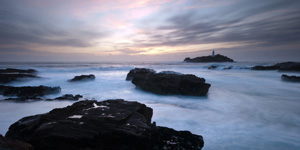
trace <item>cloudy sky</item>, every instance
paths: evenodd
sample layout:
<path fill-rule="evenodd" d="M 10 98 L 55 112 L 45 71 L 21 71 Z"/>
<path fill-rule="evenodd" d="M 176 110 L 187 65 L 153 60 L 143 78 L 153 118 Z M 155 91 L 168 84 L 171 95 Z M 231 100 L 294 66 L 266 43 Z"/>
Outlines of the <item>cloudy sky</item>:
<path fill-rule="evenodd" d="M 238 61 L 300 61 L 300 0 L 0 0 L 0 61 L 142 61 L 181 61 L 186 57 L 193 57 L 210 54 L 213 49 L 218 53 L 226 55 Z"/>

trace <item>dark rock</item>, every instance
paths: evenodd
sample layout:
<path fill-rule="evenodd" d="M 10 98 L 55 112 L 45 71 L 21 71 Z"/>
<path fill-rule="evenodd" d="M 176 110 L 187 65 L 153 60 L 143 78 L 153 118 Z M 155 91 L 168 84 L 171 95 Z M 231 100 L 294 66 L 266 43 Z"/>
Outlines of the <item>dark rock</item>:
<path fill-rule="evenodd" d="M 74 96 L 71 94 L 66 94 L 60 97 L 54 98 L 57 100 L 78 100 L 84 96 L 78 94 Z"/>
<path fill-rule="evenodd" d="M 153 124 L 151 124 L 152 109 L 143 104 L 136 102 L 130 102 L 122 100 L 108 100 L 103 102 L 91 101 L 81 101 L 67 107 L 53 110 L 48 113 L 44 114 L 26 117 L 11 125 L 6 135 L 6 137 L 27 142 L 33 145 L 36 150 L 64 150 L 68 149 L 87 150 L 142 150 L 165 149 L 169 150 L 174 149 L 181 149 L 200 150 L 204 144 L 202 136 L 192 134 L 187 131 L 175 131 L 175 130 L 163 127 L 157 127 Z"/>
<path fill-rule="evenodd" d="M 257 66 L 250 68 L 253 70 L 272 70 L 287 71 L 300 71 L 300 63 L 296 62 L 285 62 L 281 63 L 278 63 L 274 65 L 270 66 Z"/>
<path fill-rule="evenodd" d="M 0 74 L 0 83 L 8 83 L 14 81 L 20 81 L 21 79 L 30 78 L 41 78 L 35 75 L 29 74 Z"/>
<path fill-rule="evenodd" d="M 228 57 L 223 55 L 218 54 L 213 57 L 214 56 L 205 56 L 193 58 L 192 59 L 189 57 L 185 58 L 184 61 L 185 62 L 199 63 L 206 62 L 234 62 L 234 60 Z"/>
<path fill-rule="evenodd" d="M 219 66 L 213 65 L 212 65 L 207 68 L 209 69 L 215 69 Z"/>
<path fill-rule="evenodd" d="M 90 75 L 86 75 L 76 76 L 72 79 L 68 80 L 69 82 L 82 81 L 86 81 L 95 80 L 95 75 L 91 74 Z"/>
<path fill-rule="evenodd" d="M 136 68 L 131 70 L 130 71 L 127 75 L 126 80 L 129 81 L 133 79 L 134 77 L 138 76 L 142 76 L 150 74 L 154 74 L 157 72 L 152 69 L 140 68 Z"/>
<path fill-rule="evenodd" d="M 0 136 L 0 150 L 33 150 L 33 146 L 27 143 L 20 141 L 16 140 L 12 140 L 8 138 L 6 138 L 1 135 Z"/>
<path fill-rule="evenodd" d="M 278 63 L 273 66 L 278 66 L 279 68 L 280 66 L 279 71 L 300 71 L 300 63 L 298 62 L 285 62 L 281 63 Z"/>
<path fill-rule="evenodd" d="M 157 73 L 159 74 L 149 73 L 151 74 L 147 74 L 136 76 L 133 78 L 132 83 L 144 90 L 159 94 L 177 94 L 186 95 L 203 96 L 207 94 L 209 87 L 210 89 L 210 84 L 205 83 L 205 79 L 204 78 L 200 78 L 194 75 L 174 74 L 169 74 Z"/>
<path fill-rule="evenodd" d="M 0 69 L 0 73 L 2 74 L 6 73 L 7 75 L 7 73 L 12 74 L 18 74 L 16 73 L 20 74 L 24 73 L 31 74 L 37 73 L 37 71 L 33 69 L 24 70 L 22 69 L 7 68 L 5 69 Z"/>
<path fill-rule="evenodd" d="M 41 97 L 42 96 L 46 95 L 59 93 L 61 90 L 61 88 L 60 87 L 56 87 L 38 86 L 29 86 L 19 87 L 5 86 L 1 86 L 0 84 L 0 94 L 1 94 L 5 96 L 17 96 L 22 99 L 37 99 Z"/>
<path fill-rule="evenodd" d="M 223 70 L 229 70 L 233 68 L 234 67 L 231 66 L 223 68 Z"/>
<path fill-rule="evenodd" d="M 281 67 L 277 66 L 256 66 L 251 68 L 253 70 L 277 70 Z"/>
<path fill-rule="evenodd" d="M 26 78 L 41 78 L 34 74 L 38 71 L 32 69 L 24 70 L 18 69 L 8 68 L 6 69 L 0 69 L 0 83 L 8 83 L 14 81 L 15 81 Z"/>
<path fill-rule="evenodd" d="M 290 76 L 283 74 L 281 77 L 281 78 L 283 81 L 296 82 L 300 82 L 300 76 Z"/>

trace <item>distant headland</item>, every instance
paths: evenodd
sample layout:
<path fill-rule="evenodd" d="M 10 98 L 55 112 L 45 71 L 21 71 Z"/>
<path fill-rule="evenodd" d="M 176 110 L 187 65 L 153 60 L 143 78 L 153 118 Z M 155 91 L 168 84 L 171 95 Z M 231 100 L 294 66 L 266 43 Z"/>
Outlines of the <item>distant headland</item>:
<path fill-rule="evenodd" d="M 192 59 L 189 57 L 185 58 L 184 61 L 185 62 L 199 63 L 206 62 L 234 62 L 234 60 L 226 56 L 218 54 L 216 56 L 214 51 L 213 50 L 212 55 L 208 56 L 204 56 L 193 58 Z"/>

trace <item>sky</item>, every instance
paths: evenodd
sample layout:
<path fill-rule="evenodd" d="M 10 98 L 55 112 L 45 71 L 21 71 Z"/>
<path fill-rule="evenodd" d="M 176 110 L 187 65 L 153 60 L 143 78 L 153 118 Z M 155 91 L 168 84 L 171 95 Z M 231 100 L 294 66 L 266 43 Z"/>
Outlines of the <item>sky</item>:
<path fill-rule="evenodd" d="M 217 53 L 225 55 L 238 61 L 300 61 L 300 0 L 50 0 L 0 0 L 0 61 L 181 61 L 186 57 L 192 57 L 210 55 L 213 49 Z"/>

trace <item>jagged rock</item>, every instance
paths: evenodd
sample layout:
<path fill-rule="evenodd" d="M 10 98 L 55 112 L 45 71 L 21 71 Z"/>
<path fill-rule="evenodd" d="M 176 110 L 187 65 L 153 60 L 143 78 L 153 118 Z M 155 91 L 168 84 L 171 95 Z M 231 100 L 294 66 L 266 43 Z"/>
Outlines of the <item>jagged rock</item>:
<path fill-rule="evenodd" d="M 285 81 L 296 82 L 300 82 L 300 76 L 290 76 L 283 74 L 281 77 L 282 80 Z"/>
<path fill-rule="evenodd" d="M 272 70 L 287 71 L 300 71 L 300 63 L 296 62 L 285 62 L 281 63 L 278 63 L 274 65 L 268 66 L 255 66 L 250 69 L 254 70 Z"/>
<path fill-rule="evenodd" d="M 119 100 L 109 100 L 100 102 L 94 101 L 81 101 L 67 107 L 53 110 L 48 113 L 23 118 L 15 123 L 11 125 L 6 135 L 8 138 L 20 140 L 27 142 L 33 145 L 36 150 L 64 150 L 68 149 L 87 150 L 154 150 L 164 149 L 168 150 L 179 149 L 200 150 L 204 144 L 202 136 L 192 134 L 187 131 L 175 131 L 175 130 L 163 127 L 156 127 L 155 124 L 151 124 L 152 109 L 143 104 L 136 102 L 130 102 L 118 99 Z"/>
<path fill-rule="evenodd" d="M 214 56 L 205 56 L 193 58 L 192 59 L 189 57 L 185 58 L 184 61 L 185 62 L 199 63 L 206 62 L 234 62 L 234 60 L 228 57 L 223 55 L 218 54 Z"/>
<path fill-rule="evenodd" d="M 12 140 L 8 138 L 6 138 L 1 135 L 0 136 L 0 150 L 33 150 L 33 146 L 27 143 L 20 141 L 16 140 Z"/>
<path fill-rule="evenodd" d="M 150 74 L 154 74 L 157 72 L 152 69 L 140 68 L 136 68 L 131 70 L 130 71 L 127 75 L 126 80 L 129 81 L 133 79 L 134 77 L 138 76 L 142 76 Z"/>
<path fill-rule="evenodd" d="M 19 87 L 5 86 L 1 86 L 0 84 L 0 94 L 4 95 L 5 96 L 17 96 L 22 99 L 38 99 L 43 96 L 46 95 L 59 93 L 61 90 L 61 88 L 60 87 L 56 87 L 38 86 L 27 86 Z"/>
<path fill-rule="evenodd" d="M 18 69 L 8 68 L 6 69 L 0 69 L 0 83 L 8 83 L 14 81 L 21 80 L 19 79 L 32 78 L 41 78 L 38 76 L 34 74 L 38 71 L 32 69 L 24 70 Z"/>
<path fill-rule="evenodd" d="M 68 80 L 69 82 L 82 81 L 86 81 L 95 80 L 95 75 L 91 74 L 90 75 L 86 75 L 76 76 L 72 79 Z"/>
<path fill-rule="evenodd" d="M 130 78 L 133 78 L 132 83 L 144 90 L 159 94 L 177 94 L 186 95 L 203 96 L 207 94 L 209 87 L 210 89 L 210 84 L 205 83 L 205 79 L 197 77 L 194 75 L 175 73 L 171 73 L 167 71 L 169 73 L 158 73 L 156 74 L 154 70 L 150 69 L 147 69 L 143 68 L 143 72 L 147 72 L 142 74 L 138 72 L 136 73 L 138 74 L 131 73 L 133 72 L 132 70 L 128 73 L 127 78 L 130 73 Z"/>
<path fill-rule="evenodd" d="M 54 98 L 57 100 L 78 100 L 84 96 L 78 94 L 74 96 L 71 94 L 66 94 L 60 97 Z"/>

